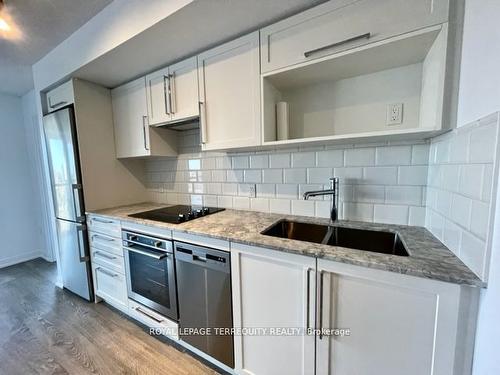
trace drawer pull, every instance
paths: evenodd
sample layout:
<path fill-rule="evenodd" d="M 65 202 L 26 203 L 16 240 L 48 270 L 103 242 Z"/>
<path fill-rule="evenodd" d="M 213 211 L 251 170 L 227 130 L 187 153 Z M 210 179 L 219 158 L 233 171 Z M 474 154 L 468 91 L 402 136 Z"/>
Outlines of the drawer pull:
<path fill-rule="evenodd" d="M 114 273 L 111 272 L 101 267 L 98 267 L 97 266 L 96 271 L 99 271 L 106 275 L 107 275 L 114 278 L 119 276 L 118 274 Z"/>
<path fill-rule="evenodd" d="M 97 255 L 107 259 L 114 260 L 118 258 L 115 256 L 110 255 L 106 253 L 99 251 L 95 251 L 94 254 L 95 257 Z"/>
<path fill-rule="evenodd" d="M 309 57 L 315 54 L 335 47 L 362 39 L 368 39 L 371 37 L 371 33 L 366 33 L 360 35 L 349 38 L 339 42 L 336 42 L 332 44 L 322 47 L 308 51 L 304 52 L 304 57 L 308 58 Z"/>
<path fill-rule="evenodd" d="M 147 317 L 157 322 L 157 323 L 161 323 L 165 320 L 159 319 L 155 317 L 151 314 L 150 314 L 139 307 L 135 307 L 134 309 L 138 312 Z"/>
<path fill-rule="evenodd" d="M 100 218 L 92 218 L 91 220 L 102 223 L 107 224 L 112 224 L 113 222 L 113 221 Z"/>
<path fill-rule="evenodd" d="M 94 241 L 96 239 L 100 239 L 110 242 L 114 242 L 115 240 L 115 239 L 101 235 L 95 234 L 93 235 L 92 236 L 92 241 Z"/>

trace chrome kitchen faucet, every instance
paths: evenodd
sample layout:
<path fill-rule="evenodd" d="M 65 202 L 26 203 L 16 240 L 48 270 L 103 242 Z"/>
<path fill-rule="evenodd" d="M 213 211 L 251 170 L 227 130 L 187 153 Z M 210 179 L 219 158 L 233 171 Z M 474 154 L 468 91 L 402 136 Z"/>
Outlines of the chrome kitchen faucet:
<path fill-rule="evenodd" d="M 330 180 L 330 189 L 322 190 L 310 191 L 303 193 L 304 200 L 308 200 L 309 197 L 327 195 L 331 195 L 331 207 L 330 218 L 332 222 L 338 221 L 338 214 L 339 194 L 338 195 L 339 188 L 339 177 L 331 177 Z"/>

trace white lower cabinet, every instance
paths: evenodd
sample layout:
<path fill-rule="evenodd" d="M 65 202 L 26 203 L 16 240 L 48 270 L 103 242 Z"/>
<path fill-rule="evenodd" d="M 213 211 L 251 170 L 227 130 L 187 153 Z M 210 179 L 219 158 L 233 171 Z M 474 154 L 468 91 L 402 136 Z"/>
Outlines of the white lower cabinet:
<path fill-rule="evenodd" d="M 298 329 L 303 330 L 314 325 L 314 303 L 316 259 L 237 244 L 231 244 L 231 257 L 233 300 L 233 317 L 235 329 L 241 327 L 249 330 L 258 329 L 267 329 L 263 334 L 236 335 L 234 339 L 235 353 L 235 372 L 242 374 L 256 374 L 260 375 L 271 374 L 314 374 L 314 336 L 302 335 L 302 332 L 291 336 L 281 335 L 269 331 L 274 328 L 281 328 L 289 330 Z"/>
<path fill-rule="evenodd" d="M 235 371 L 240 374 L 301 374 L 370 375 L 431 374 L 438 375 L 469 374 L 471 370 L 473 341 L 479 289 L 330 261 L 313 258 L 231 243 L 231 249 L 234 325 L 249 330 L 256 328 L 315 328 L 314 335 L 276 336 L 271 334 L 235 336 Z"/>
<path fill-rule="evenodd" d="M 125 275 L 118 272 L 109 267 L 107 267 L 98 262 L 94 259 L 92 268 L 94 285 L 96 295 L 116 307 L 122 310 L 127 310 L 127 289 Z"/>

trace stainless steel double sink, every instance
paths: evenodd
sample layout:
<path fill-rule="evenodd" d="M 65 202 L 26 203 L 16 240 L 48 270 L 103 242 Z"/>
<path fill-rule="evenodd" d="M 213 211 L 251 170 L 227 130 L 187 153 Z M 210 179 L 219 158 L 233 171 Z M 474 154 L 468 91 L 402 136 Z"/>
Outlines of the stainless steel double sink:
<path fill-rule="evenodd" d="M 393 232 L 369 230 L 345 227 L 332 225 L 333 226 L 299 222 L 284 220 L 280 220 L 261 233 L 270 236 L 334 246 L 400 256 L 409 256 L 407 251 L 399 235 Z"/>

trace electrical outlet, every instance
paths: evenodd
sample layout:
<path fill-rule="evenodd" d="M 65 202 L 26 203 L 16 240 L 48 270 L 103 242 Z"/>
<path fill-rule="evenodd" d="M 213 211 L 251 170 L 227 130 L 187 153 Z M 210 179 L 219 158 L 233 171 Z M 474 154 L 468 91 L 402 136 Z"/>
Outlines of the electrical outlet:
<path fill-rule="evenodd" d="M 403 103 L 392 103 L 394 104 L 389 104 L 387 107 L 387 117 L 386 121 L 387 125 L 397 125 L 402 124 L 403 118 Z"/>
<path fill-rule="evenodd" d="M 249 197 L 254 198 L 256 197 L 256 184 L 251 184 L 249 188 Z"/>

